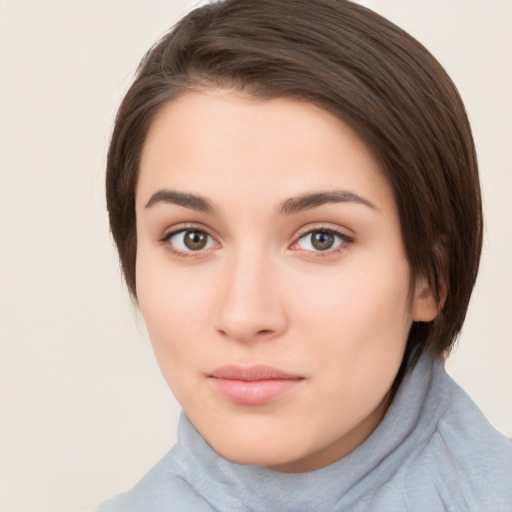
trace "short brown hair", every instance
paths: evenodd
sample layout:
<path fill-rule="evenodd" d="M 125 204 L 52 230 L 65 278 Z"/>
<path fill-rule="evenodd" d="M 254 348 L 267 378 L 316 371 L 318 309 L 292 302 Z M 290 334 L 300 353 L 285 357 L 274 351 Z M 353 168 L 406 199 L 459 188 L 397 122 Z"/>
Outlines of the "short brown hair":
<path fill-rule="evenodd" d="M 313 103 L 329 111 L 352 127 L 372 151 L 393 191 L 400 217 L 404 247 L 411 267 L 412 283 L 420 276 L 429 282 L 440 304 L 444 290 L 448 295 L 441 311 L 433 322 L 414 323 L 410 332 L 404 362 L 409 362 L 428 347 L 441 356 L 449 351 L 461 329 L 477 274 L 482 243 L 482 211 L 476 156 L 470 127 L 464 107 L 456 88 L 440 64 L 420 43 L 398 27 L 372 11 L 346 0 L 224 0 L 195 9 L 186 16 L 148 52 L 139 67 L 135 81 L 127 93 L 118 112 L 108 155 L 106 185 L 110 224 L 129 290 L 136 299 L 135 263 L 136 259 L 135 198 L 140 157 L 149 127 L 156 113 L 169 101 L 186 91 L 208 87 L 233 87 L 261 98 L 285 96 Z"/>

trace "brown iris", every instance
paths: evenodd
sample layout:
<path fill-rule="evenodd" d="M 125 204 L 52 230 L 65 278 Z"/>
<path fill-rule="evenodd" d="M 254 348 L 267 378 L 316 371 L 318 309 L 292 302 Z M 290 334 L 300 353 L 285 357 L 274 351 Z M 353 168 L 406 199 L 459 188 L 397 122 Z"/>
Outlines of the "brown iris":
<path fill-rule="evenodd" d="M 206 245 L 208 240 L 208 235 L 201 231 L 186 231 L 184 237 L 184 244 L 189 250 L 195 251 L 203 249 Z"/>
<path fill-rule="evenodd" d="M 314 248 L 320 251 L 324 251 L 330 249 L 334 245 L 335 239 L 334 234 L 327 231 L 314 231 L 311 235 L 311 243 Z"/>

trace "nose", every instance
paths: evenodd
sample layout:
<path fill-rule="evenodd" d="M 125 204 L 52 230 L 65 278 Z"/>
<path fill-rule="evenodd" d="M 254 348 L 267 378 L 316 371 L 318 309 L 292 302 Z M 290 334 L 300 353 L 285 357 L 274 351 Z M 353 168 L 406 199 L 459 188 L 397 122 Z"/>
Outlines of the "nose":
<path fill-rule="evenodd" d="M 218 313 L 216 329 L 223 336 L 239 342 L 249 343 L 259 340 L 276 338 L 285 332 L 288 322 L 284 306 L 283 290 L 280 285 L 281 277 L 277 265 L 267 258 L 260 254 L 246 252 L 233 257 L 226 265 L 223 282 L 219 290 Z"/>

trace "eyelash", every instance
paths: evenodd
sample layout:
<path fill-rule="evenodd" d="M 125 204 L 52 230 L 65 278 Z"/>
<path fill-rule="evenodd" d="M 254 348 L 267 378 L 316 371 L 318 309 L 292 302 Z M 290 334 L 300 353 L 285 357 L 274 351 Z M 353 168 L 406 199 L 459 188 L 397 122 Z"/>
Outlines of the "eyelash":
<path fill-rule="evenodd" d="M 355 239 L 331 227 L 318 226 L 311 228 L 301 233 L 289 247 L 293 250 L 301 250 L 298 246 L 299 242 L 307 236 L 316 233 L 325 233 L 333 235 L 340 240 L 339 244 L 332 248 L 324 250 L 302 250 L 312 257 L 323 257 L 332 256 L 346 249 Z M 167 244 L 167 248 L 173 255 L 184 258 L 197 257 L 212 249 L 212 246 L 205 249 L 184 251 L 174 248 L 170 241 L 173 237 L 181 233 L 194 232 L 204 234 L 218 246 L 221 246 L 209 232 L 202 227 L 194 226 L 182 226 L 167 233 L 159 240 L 160 243 Z"/>
<path fill-rule="evenodd" d="M 297 237 L 296 241 L 291 246 L 292 249 L 297 246 L 302 239 L 309 235 L 310 236 L 314 233 L 325 233 L 333 235 L 341 241 L 335 247 L 324 250 L 305 250 L 305 252 L 316 257 L 326 257 L 335 255 L 342 251 L 347 249 L 351 243 L 353 243 L 354 239 L 338 230 L 330 227 L 319 226 L 311 228 L 309 228 Z"/>
<path fill-rule="evenodd" d="M 217 246 L 220 245 L 211 234 L 209 234 L 207 230 L 202 227 L 192 225 L 188 226 L 184 225 L 165 234 L 159 241 L 161 243 L 167 245 L 167 249 L 174 255 L 180 257 L 187 258 L 191 258 L 197 257 L 212 248 L 203 249 L 195 251 L 191 250 L 189 251 L 185 251 L 177 249 L 169 242 L 175 236 L 181 233 L 193 232 L 205 234 L 209 239 L 214 241 Z"/>

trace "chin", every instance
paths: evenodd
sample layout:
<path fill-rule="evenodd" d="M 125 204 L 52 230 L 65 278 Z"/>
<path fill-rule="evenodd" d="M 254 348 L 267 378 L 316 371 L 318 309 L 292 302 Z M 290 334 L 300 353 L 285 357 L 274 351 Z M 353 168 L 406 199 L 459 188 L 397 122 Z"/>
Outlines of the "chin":
<path fill-rule="evenodd" d="M 221 456 L 228 461 L 238 464 L 252 466 L 263 466 L 272 468 L 287 467 L 293 468 L 295 462 L 299 461 L 308 455 L 304 450 L 306 445 L 288 432 L 284 431 L 280 432 L 278 428 L 258 428 L 253 424 L 250 428 L 246 425 L 231 425 L 227 430 L 201 433 L 206 442 Z"/>
<path fill-rule="evenodd" d="M 229 461 L 238 464 L 250 466 L 256 466 L 275 467 L 286 466 L 293 463 L 295 458 L 292 454 L 286 453 L 276 450 L 275 446 L 269 445 L 263 442 L 258 442 L 251 446 L 235 444 L 217 446 L 211 446 L 215 451 L 224 458 Z"/>
<path fill-rule="evenodd" d="M 254 408 L 234 406 L 227 409 L 217 408 L 205 415 L 203 410 L 194 409 L 186 412 L 190 420 L 207 443 L 221 456 L 231 462 L 244 465 L 259 466 L 269 466 L 282 463 L 296 458 L 298 449 L 301 445 L 294 434 L 298 430 L 293 428 L 293 424 L 273 407 Z M 213 416 L 217 421 L 211 421 Z"/>

